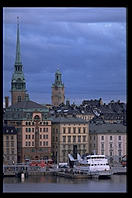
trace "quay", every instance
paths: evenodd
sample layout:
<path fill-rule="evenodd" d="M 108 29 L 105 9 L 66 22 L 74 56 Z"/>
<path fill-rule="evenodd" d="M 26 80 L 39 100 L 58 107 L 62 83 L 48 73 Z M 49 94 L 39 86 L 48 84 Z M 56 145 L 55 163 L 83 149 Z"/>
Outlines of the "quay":
<path fill-rule="evenodd" d="M 111 177 L 111 173 L 110 172 L 106 172 L 102 171 L 104 172 L 97 172 L 83 173 L 84 172 L 80 173 L 72 173 L 58 172 L 54 172 L 53 175 L 67 178 L 76 179 L 87 179 L 92 178 L 90 179 L 95 178 L 99 179 L 103 178 L 106 179 L 104 178 L 109 178 Z"/>
<path fill-rule="evenodd" d="M 63 177 L 68 178 L 76 179 L 99 178 L 109 178 L 114 174 L 119 174 L 119 175 L 123 174 L 127 174 L 127 168 L 125 167 L 111 167 L 111 170 L 109 171 L 85 172 L 77 172 L 73 169 L 66 168 L 68 169 L 60 168 L 51 168 L 43 167 L 45 168 L 39 167 L 31 167 L 27 165 L 5 165 L 7 166 L 3 166 L 3 176 L 13 176 L 20 177 L 23 172 L 25 177 L 31 176 L 42 175 L 50 175 Z"/>

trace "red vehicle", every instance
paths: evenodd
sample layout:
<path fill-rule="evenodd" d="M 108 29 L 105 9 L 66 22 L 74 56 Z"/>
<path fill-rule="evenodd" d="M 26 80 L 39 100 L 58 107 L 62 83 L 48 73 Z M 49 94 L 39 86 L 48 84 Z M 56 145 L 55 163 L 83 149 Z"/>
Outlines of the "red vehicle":
<path fill-rule="evenodd" d="M 32 161 L 31 161 L 29 165 L 31 166 L 35 166 L 44 167 L 46 166 L 46 164 L 44 160 L 34 160 Z"/>
<path fill-rule="evenodd" d="M 123 167 L 127 166 L 127 156 L 125 154 L 122 158 L 121 163 Z"/>

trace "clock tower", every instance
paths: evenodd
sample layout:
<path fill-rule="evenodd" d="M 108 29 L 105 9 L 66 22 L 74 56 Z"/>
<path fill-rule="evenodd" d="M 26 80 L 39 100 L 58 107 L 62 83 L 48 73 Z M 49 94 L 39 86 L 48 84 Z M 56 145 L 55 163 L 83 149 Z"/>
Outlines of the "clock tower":
<path fill-rule="evenodd" d="M 62 83 L 61 76 L 62 75 L 60 71 L 58 70 L 60 69 L 58 69 L 55 74 L 55 81 L 52 85 L 52 99 L 51 97 L 52 101 L 52 105 L 57 106 L 62 103 L 64 103 L 65 98 L 64 93 L 64 84 Z"/>

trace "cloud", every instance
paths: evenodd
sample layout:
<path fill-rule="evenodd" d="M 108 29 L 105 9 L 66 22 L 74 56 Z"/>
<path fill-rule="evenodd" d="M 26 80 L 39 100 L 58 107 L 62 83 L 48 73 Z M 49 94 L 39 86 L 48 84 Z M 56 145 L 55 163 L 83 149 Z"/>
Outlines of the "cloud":
<path fill-rule="evenodd" d="M 51 96 L 51 86 L 54 81 L 54 75 L 58 66 L 62 74 L 62 80 L 65 85 L 65 95 L 72 96 L 72 99 L 76 97 L 79 102 L 79 97 L 101 96 L 112 95 L 117 98 L 119 96 L 126 97 L 125 93 L 126 87 L 126 8 L 34 8 L 30 9 L 26 8 L 4 8 L 4 26 L 3 30 L 4 36 L 3 40 L 4 44 L 3 48 L 4 50 L 3 56 L 4 60 L 4 95 L 8 95 L 7 91 L 10 87 L 6 84 L 6 80 L 10 81 L 14 68 L 16 44 L 16 17 L 20 15 L 20 33 L 21 53 L 24 72 L 27 84 L 28 90 L 34 97 L 35 101 L 38 97 L 42 102 L 43 95 L 47 94 L 46 98 L 48 103 Z"/>

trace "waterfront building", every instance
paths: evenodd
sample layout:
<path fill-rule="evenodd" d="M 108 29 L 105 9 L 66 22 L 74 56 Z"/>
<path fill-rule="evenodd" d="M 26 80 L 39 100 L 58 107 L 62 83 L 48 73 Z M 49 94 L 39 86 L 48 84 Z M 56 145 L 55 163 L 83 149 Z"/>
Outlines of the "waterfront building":
<path fill-rule="evenodd" d="M 81 155 L 85 154 L 89 152 L 89 129 L 88 122 L 82 119 L 73 117 L 64 117 L 61 116 L 57 117 L 52 117 L 52 150 L 53 158 L 57 163 L 62 162 L 68 162 L 68 154 L 71 153 L 76 158 L 77 153 L 79 153 Z"/>
<path fill-rule="evenodd" d="M 62 102 L 63 104 L 65 100 L 64 89 L 64 84 L 62 82 L 61 75 L 62 75 L 60 71 L 58 69 L 55 74 L 55 81 L 52 85 L 52 96 L 51 98 L 53 107 L 54 106 L 59 106 Z"/>
<path fill-rule="evenodd" d="M 48 116 L 49 111 L 48 108 L 30 100 L 25 100 L 27 101 L 18 102 L 15 104 L 10 106 L 5 110 L 4 117 L 4 123 L 8 126 L 13 126 L 16 128 L 17 132 L 17 148 L 18 162 L 24 162 L 26 158 L 32 160 L 37 159 L 35 160 L 51 158 L 51 121 Z"/>
<path fill-rule="evenodd" d="M 17 163 L 17 132 L 15 128 L 16 127 L 9 126 L 11 127 L 7 126 L 3 126 L 3 164 L 7 165 L 9 164 L 13 164 Z"/>
<path fill-rule="evenodd" d="M 95 116 L 94 113 L 88 112 L 86 112 L 82 111 L 84 112 L 78 113 L 77 112 L 76 117 L 83 119 L 87 121 L 88 121 L 92 120 Z"/>
<path fill-rule="evenodd" d="M 126 128 L 127 127 L 122 124 L 110 124 L 106 123 L 102 124 L 97 124 L 90 123 L 89 126 L 90 144 L 90 148 L 89 146 L 90 152 L 90 153 L 94 153 L 99 154 L 106 155 L 110 161 L 111 162 L 119 162 L 121 159 L 121 157 L 127 154 L 127 141 Z"/>
<path fill-rule="evenodd" d="M 17 21 L 17 35 L 16 52 L 16 56 L 14 68 L 14 72 L 12 76 L 11 85 L 11 103 L 12 105 L 18 102 L 23 101 L 25 100 L 26 96 L 26 91 L 27 93 L 26 87 L 26 83 L 23 71 L 23 67 L 21 59 L 20 47 L 19 30 L 19 21 Z M 18 17 L 17 18 L 18 20 Z"/>

